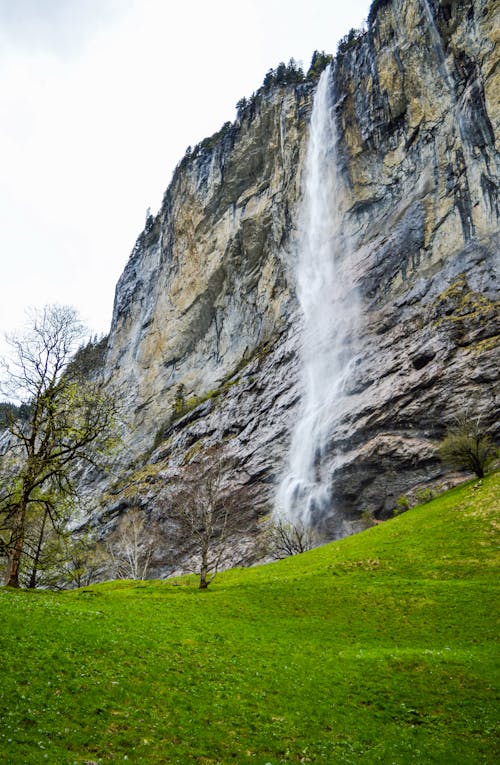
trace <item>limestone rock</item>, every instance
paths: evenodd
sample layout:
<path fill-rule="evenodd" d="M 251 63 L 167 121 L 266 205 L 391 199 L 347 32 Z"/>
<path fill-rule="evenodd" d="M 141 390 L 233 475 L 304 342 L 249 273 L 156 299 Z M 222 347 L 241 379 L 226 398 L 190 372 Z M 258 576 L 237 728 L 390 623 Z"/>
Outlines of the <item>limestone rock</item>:
<path fill-rule="evenodd" d="M 332 513 L 327 525 L 329 537 L 351 532 L 364 510 L 385 518 L 395 506 L 398 496 L 417 486 L 442 480 L 443 469 L 436 456 L 436 443 L 455 414 L 469 404 L 481 412 L 496 438 L 498 309 L 496 279 L 499 247 L 499 180 L 500 70 L 498 63 L 499 5 L 493 0 L 395 0 L 381 4 L 367 31 L 339 51 L 333 73 L 343 186 L 341 202 L 345 231 L 352 242 L 351 265 L 362 304 L 356 355 L 341 416 L 328 448 L 332 490 Z M 250 109 L 180 163 L 157 216 L 149 220 L 118 283 L 107 358 L 107 372 L 127 409 L 131 467 L 124 470 L 100 516 L 105 524 L 135 502 L 157 516 L 156 505 L 169 474 L 215 443 L 238 460 L 255 490 L 252 507 L 242 508 L 242 540 L 270 512 L 278 480 L 285 465 L 292 427 L 300 410 L 300 369 L 301 318 L 295 295 L 295 258 L 302 171 L 315 81 L 263 90 Z M 253 560 L 250 546 L 239 545 L 238 560 Z M 119 485 L 135 482 L 133 501 Z M 157 560 L 156 573 L 169 571 L 167 561 Z M 147 483 L 139 476 L 148 464 L 152 472 Z"/>

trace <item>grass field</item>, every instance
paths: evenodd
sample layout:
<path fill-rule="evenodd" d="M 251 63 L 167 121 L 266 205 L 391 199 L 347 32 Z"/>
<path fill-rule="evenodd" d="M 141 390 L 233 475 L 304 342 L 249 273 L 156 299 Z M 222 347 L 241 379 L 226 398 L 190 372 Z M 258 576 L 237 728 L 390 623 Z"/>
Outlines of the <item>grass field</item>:
<path fill-rule="evenodd" d="M 217 764 L 352 763 L 475 765 L 500 762 L 495 736 L 498 707 L 497 643 L 498 559 L 495 544 L 499 521 L 500 474 L 487 477 L 480 486 L 474 481 L 361 534 L 275 564 L 221 574 L 207 591 L 198 591 L 195 578 L 148 582 L 115 582 L 66 593 L 0 591 L 0 762 L 4 765 L 79 763 Z"/>

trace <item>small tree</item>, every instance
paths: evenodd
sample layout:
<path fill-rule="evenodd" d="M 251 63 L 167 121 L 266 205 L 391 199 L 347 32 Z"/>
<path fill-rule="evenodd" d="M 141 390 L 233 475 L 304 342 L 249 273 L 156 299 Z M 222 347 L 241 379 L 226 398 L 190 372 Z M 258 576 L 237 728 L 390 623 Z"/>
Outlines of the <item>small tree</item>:
<path fill-rule="evenodd" d="M 155 544 L 151 529 L 146 526 L 145 518 L 139 509 L 129 510 L 123 519 L 113 539 L 107 543 L 106 548 L 111 559 L 115 574 L 118 578 L 122 578 L 142 580 L 146 578 Z"/>
<path fill-rule="evenodd" d="M 29 328 L 25 333 L 7 338 L 12 350 L 13 361 L 3 363 L 6 380 L 4 387 L 7 393 L 26 404 L 27 412 L 25 419 L 10 418 L 0 460 L 0 531 L 8 558 L 6 585 L 18 588 L 21 561 L 27 550 L 27 540 L 42 518 L 39 540 L 43 541 L 48 523 L 56 533 L 61 529 L 60 499 L 74 493 L 73 477 L 76 466 L 82 462 L 98 465 L 115 441 L 114 428 L 116 409 L 113 399 L 97 375 L 88 377 L 80 364 L 68 365 L 84 330 L 74 309 L 61 306 L 49 306 L 40 311 L 33 312 Z"/>
<path fill-rule="evenodd" d="M 271 556 L 276 560 L 282 559 L 292 555 L 299 554 L 313 548 L 318 542 L 317 535 L 315 531 L 300 521 L 293 523 L 282 516 L 278 516 L 271 525 L 269 532 L 268 546 Z"/>
<path fill-rule="evenodd" d="M 214 447 L 187 465 L 171 485 L 168 492 L 168 511 L 177 526 L 181 545 L 192 549 L 194 553 L 190 569 L 199 575 L 199 589 L 206 589 L 229 557 L 231 538 L 241 527 L 241 517 L 239 511 L 242 504 L 242 493 L 247 493 L 247 487 L 236 480 L 235 461 L 221 455 L 218 449 Z"/>
<path fill-rule="evenodd" d="M 472 470 L 479 478 L 483 478 L 486 470 L 495 457 L 496 453 L 495 445 L 481 424 L 479 416 L 471 417 L 466 414 L 457 418 L 456 423 L 449 427 L 444 438 L 439 447 L 439 454 L 442 461 L 453 467 Z"/>

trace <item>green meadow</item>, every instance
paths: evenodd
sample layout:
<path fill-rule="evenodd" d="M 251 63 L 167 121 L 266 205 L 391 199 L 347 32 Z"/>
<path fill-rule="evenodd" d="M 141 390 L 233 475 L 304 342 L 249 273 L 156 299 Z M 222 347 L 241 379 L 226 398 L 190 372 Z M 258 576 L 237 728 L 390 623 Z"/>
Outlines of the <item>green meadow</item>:
<path fill-rule="evenodd" d="M 198 591 L 196 578 L 141 582 L 119 581 L 63 593 L 0 590 L 0 762 L 4 765 L 123 763 L 202 765 L 299 763 L 411 765 L 476 765 L 500 762 L 495 730 L 498 720 L 497 585 L 500 476 L 494 473 L 480 483 L 473 481 L 360 534 L 277 563 L 221 573 L 207 591 Z"/>

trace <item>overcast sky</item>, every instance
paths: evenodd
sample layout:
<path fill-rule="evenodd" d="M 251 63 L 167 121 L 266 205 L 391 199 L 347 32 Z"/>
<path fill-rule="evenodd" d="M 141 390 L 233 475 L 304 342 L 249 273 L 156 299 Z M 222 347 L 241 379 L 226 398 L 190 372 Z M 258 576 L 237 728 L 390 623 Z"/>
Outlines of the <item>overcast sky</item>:
<path fill-rule="evenodd" d="M 235 102 L 259 88 L 267 70 L 293 57 L 307 67 L 314 49 L 335 52 L 338 40 L 353 27 L 361 27 L 368 13 L 370 0 L 209 0 L 15 0 L 0 0 L 0 228 L 2 285 L 0 308 L 0 336 L 23 325 L 26 308 L 56 302 L 75 306 L 93 334 L 109 331 L 115 285 L 144 222 L 147 208 L 157 212 L 175 166 L 188 145 L 194 145 L 235 117 Z"/>

